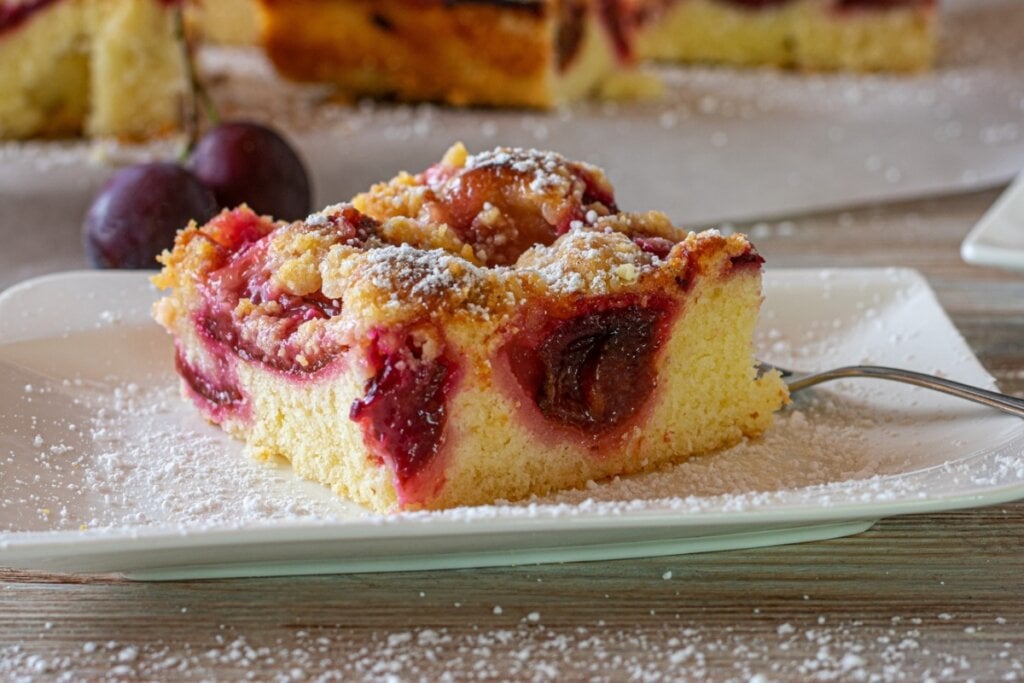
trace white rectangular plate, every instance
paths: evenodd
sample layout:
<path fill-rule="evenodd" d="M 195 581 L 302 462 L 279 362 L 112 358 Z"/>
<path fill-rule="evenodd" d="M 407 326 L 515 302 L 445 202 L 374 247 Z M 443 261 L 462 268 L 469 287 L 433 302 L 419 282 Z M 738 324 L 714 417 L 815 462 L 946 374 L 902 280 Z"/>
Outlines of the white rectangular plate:
<path fill-rule="evenodd" d="M 1017 270 L 1024 270 L 1024 172 L 1017 179 L 1000 197 L 979 221 L 967 236 L 961 247 L 962 256 L 967 262 L 982 265 L 988 265 Z"/>
<path fill-rule="evenodd" d="M 1024 425 L 1020 420 L 924 390 L 876 381 L 850 380 L 802 394 L 764 438 L 654 473 L 600 483 L 540 500 L 431 513 L 377 516 L 339 500 L 319 486 L 297 480 L 287 468 L 271 468 L 246 459 L 239 445 L 202 420 L 177 394 L 170 340 L 148 317 L 155 294 L 141 273 L 72 273 L 29 281 L 0 297 L 0 565 L 53 571 L 116 572 L 147 579 L 422 569 L 620 558 L 759 546 L 833 537 L 862 531 L 881 516 L 976 506 L 1024 497 Z M 994 384 L 949 321 L 921 276 L 909 270 L 784 270 L 765 273 L 766 300 L 757 349 L 765 360 L 809 369 L 860 362 L 905 366 L 989 387 Z"/>

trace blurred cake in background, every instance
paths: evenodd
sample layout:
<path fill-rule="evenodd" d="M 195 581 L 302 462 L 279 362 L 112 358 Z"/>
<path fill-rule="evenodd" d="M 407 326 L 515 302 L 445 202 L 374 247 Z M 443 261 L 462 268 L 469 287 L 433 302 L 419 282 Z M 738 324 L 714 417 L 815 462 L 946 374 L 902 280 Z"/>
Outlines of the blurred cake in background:
<path fill-rule="evenodd" d="M 331 82 L 349 94 L 469 105 L 548 107 L 592 94 L 607 77 L 628 61 L 628 55 L 618 43 L 615 27 L 600 3 L 592 0 L 487 0 L 468 2 L 437 0 L 258 0 L 262 11 L 262 42 L 270 58 L 282 74 L 295 80 Z"/>
<path fill-rule="evenodd" d="M 261 11 L 262 41 L 276 68 L 294 80 L 332 82 L 349 94 L 392 97 L 403 100 L 432 100 L 458 105 L 498 105 L 546 107 L 603 91 L 604 84 L 640 60 L 775 66 L 805 70 L 915 71 L 929 68 L 935 52 L 936 0 L 281 0 L 256 0 Z"/>
<path fill-rule="evenodd" d="M 52 137 L 78 134 L 138 138 L 175 129 L 180 121 L 186 83 L 184 57 L 174 26 L 175 0 L 0 0 L 0 138 Z"/>
<path fill-rule="evenodd" d="M 936 24 L 935 0 L 623 0 L 623 23 L 635 36 L 637 54 L 642 58 L 670 61 L 722 63 L 736 65 L 769 65 L 807 70 L 916 71 L 927 69 L 934 59 Z"/>
<path fill-rule="evenodd" d="M 0 0 L 0 139 L 75 135 L 143 138 L 178 128 L 187 81 L 182 40 L 175 32 L 175 14 L 184 7 L 190 36 L 203 41 L 232 45 L 261 44 L 279 73 L 292 80 L 335 84 L 342 95 L 487 106 L 546 108 L 586 97 L 650 93 L 632 67 L 640 60 L 775 66 L 806 70 L 915 71 L 927 69 L 935 58 L 936 0 Z"/>
<path fill-rule="evenodd" d="M 187 0 L 186 12 L 190 28 L 204 41 L 227 45 L 249 45 L 257 43 L 259 39 L 259 28 L 255 4 L 256 0 Z"/>

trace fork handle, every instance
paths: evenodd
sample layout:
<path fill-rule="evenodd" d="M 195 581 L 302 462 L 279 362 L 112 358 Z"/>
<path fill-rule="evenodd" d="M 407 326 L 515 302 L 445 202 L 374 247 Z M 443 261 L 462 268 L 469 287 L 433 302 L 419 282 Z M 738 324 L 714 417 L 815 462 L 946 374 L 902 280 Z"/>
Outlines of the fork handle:
<path fill-rule="evenodd" d="M 787 382 L 790 391 L 794 392 L 827 381 L 836 379 L 862 377 L 891 380 L 930 389 L 982 404 L 1019 417 L 1024 417 L 1024 400 L 981 388 L 934 376 L 902 369 L 879 366 L 847 366 L 826 371 L 795 377 Z"/>

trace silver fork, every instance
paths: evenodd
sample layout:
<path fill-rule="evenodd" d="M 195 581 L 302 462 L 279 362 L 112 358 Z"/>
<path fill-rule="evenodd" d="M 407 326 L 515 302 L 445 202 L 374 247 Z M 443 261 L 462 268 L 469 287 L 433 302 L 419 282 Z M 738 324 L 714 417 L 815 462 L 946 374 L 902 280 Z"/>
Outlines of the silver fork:
<path fill-rule="evenodd" d="M 819 372 L 800 372 L 761 362 L 758 367 L 761 374 L 775 368 L 780 372 L 791 393 L 828 381 L 843 378 L 870 378 L 896 381 L 934 390 L 988 406 L 1019 417 L 1024 417 L 1024 400 L 996 392 L 927 374 L 897 368 L 864 365 L 846 366 Z"/>

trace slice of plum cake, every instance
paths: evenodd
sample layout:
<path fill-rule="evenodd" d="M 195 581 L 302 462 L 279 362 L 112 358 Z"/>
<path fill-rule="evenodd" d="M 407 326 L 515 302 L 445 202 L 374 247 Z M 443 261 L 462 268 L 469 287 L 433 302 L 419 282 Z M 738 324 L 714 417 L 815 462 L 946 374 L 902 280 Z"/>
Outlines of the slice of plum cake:
<path fill-rule="evenodd" d="M 205 417 L 237 437 L 259 458 L 284 458 L 300 474 L 377 511 L 449 508 L 539 495 L 615 475 L 636 472 L 729 446 L 762 433 L 789 397 L 778 373 L 757 373 L 751 340 L 761 301 L 761 257 L 743 236 L 679 231 L 662 213 L 620 213 L 603 171 L 547 152 L 501 149 L 472 156 L 456 145 L 440 163 L 417 175 L 402 174 L 345 203 L 288 225 L 255 215 L 244 206 L 182 231 L 154 282 L 170 292 L 155 305 L 155 317 L 174 337 L 183 390 Z"/>

